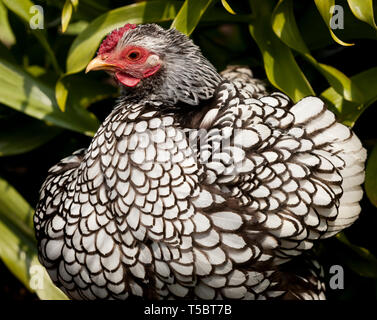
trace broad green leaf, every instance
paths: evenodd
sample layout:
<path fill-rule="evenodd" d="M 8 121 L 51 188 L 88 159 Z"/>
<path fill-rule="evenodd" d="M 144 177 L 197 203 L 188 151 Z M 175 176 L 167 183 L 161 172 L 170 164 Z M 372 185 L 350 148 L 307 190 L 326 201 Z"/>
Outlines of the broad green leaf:
<path fill-rule="evenodd" d="M 237 13 L 235 12 L 234 11 L 231 7 L 226 0 L 221 0 L 221 2 L 223 6 L 227 11 L 228 12 L 234 15 Z"/>
<path fill-rule="evenodd" d="M 0 258 L 14 275 L 31 291 L 36 293 L 42 299 L 59 300 L 68 298 L 57 288 L 53 285 L 44 267 L 41 266 L 37 257 L 37 251 L 32 220 L 33 214 L 33 210 L 20 194 L 7 182 L 0 177 Z"/>
<path fill-rule="evenodd" d="M 171 25 L 171 28 L 177 29 L 179 31 L 187 35 L 191 34 L 199 22 L 202 16 L 212 2 L 214 0 L 205 0 L 201 1 L 191 0 L 185 0 L 185 1 L 174 20 Z"/>
<path fill-rule="evenodd" d="M 65 33 L 63 34 L 68 35 L 77 35 L 84 31 L 87 27 L 89 24 L 89 22 L 82 20 L 79 21 L 70 23 Z"/>
<path fill-rule="evenodd" d="M 5 46 L 10 47 L 16 43 L 16 39 L 8 21 L 8 12 L 6 8 L 2 2 L 2 0 L 0 0 L 0 42 L 2 42 Z"/>
<path fill-rule="evenodd" d="M 334 33 L 331 27 L 331 19 L 332 19 L 335 6 L 335 0 L 314 0 L 318 10 L 327 26 L 331 35 L 334 40 L 334 41 L 343 46 L 350 46 L 355 45 L 352 43 L 348 43 L 344 42 L 337 37 Z"/>
<path fill-rule="evenodd" d="M 321 96 L 328 104 L 334 108 L 333 111 L 337 114 L 338 120 L 351 127 L 355 124 L 356 121 L 363 112 L 373 103 L 377 100 L 377 67 L 367 70 L 362 72 L 352 77 L 351 76 L 352 83 L 356 85 L 361 91 L 363 98 L 363 100 L 359 103 L 347 101 L 337 92 L 333 88 L 329 88 L 323 92 L 322 92 Z"/>
<path fill-rule="evenodd" d="M 298 66 L 290 49 L 281 42 L 274 33 L 271 26 L 271 21 L 273 5 L 273 1 L 269 0 L 250 0 L 250 4 L 254 15 L 256 17 L 248 27 L 262 54 L 264 65 L 268 79 L 275 87 L 284 92 L 292 99 L 296 102 L 306 96 L 315 94 L 308 81 Z"/>
<path fill-rule="evenodd" d="M 377 207 L 377 145 L 375 145 L 368 159 L 366 168 L 365 187 L 366 193 L 369 199 L 374 206 Z"/>
<path fill-rule="evenodd" d="M 350 78 L 357 84 L 357 85 L 362 91 L 363 96 L 364 100 L 362 102 L 366 104 L 366 105 L 370 105 L 372 103 L 377 100 L 377 67 L 375 67 L 364 71 Z"/>
<path fill-rule="evenodd" d="M 376 31 L 377 29 L 377 28 L 374 17 L 373 2 L 373 0 L 347 0 L 349 6 L 356 18 L 367 23 L 372 26 Z"/>
<path fill-rule="evenodd" d="M 5 119 L 0 121 L 0 156 L 9 156 L 24 153 L 32 150 L 44 144 L 52 139 L 63 130 L 56 127 L 47 125 L 41 121 L 30 118 L 26 122 L 16 117 L 16 119 L 10 121 Z"/>
<path fill-rule="evenodd" d="M 273 12 L 272 17 L 272 26 L 273 30 L 278 37 L 287 45 L 291 48 L 303 54 L 309 54 L 309 51 L 299 32 L 293 12 L 293 0 L 280 0 L 276 6 Z"/>
<path fill-rule="evenodd" d="M 343 232 L 336 234 L 337 239 L 351 250 L 355 254 L 354 258 L 351 254 L 344 257 L 347 264 L 353 271 L 362 276 L 372 278 L 377 278 L 377 259 L 370 251 L 365 248 L 352 244 L 348 239 Z"/>
<path fill-rule="evenodd" d="M 10 10 L 13 12 L 23 20 L 28 23 L 29 23 L 30 19 L 32 16 L 29 11 L 32 6 L 34 5 L 31 1 L 27 0 L 12 1 L 10 0 L 2 0 L 2 1 L 8 8 Z"/>
<path fill-rule="evenodd" d="M 104 3 L 103 2 L 105 1 L 91 0 L 80 0 L 80 5 L 82 5 L 86 7 L 90 7 L 95 9 L 99 12 L 104 12 L 109 10 L 108 4 Z M 78 0 L 76 1 L 79 2 Z"/>
<path fill-rule="evenodd" d="M 56 59 L 55 55 L 48 42 L 46 36 L 45 30 L 37 29 L 31 29 L 30 24 L 33 18 L 33 14 L 31 9 L 35 4 L 29 0 L 16 0 L 18 1 L 10 0 L 2 0 L 6 7 L 13 12 L 23 20 L 28 28 L 30 28 L 31 32 L 37 39 L 46 51 L 57 74 L 62 72 L 61 71 Z"/>
<path fill-rule="evenodd" d="M 361 91 L 356 83 L 352 79 L 348 77 L 340 71 L 332 66 L 316 62 L 312 56 L 307 55 L 308 60 L 322 73 L 329 83 L 334 89 L 337 92 L 343 96 L 345 100 L 346 100 L 358 103 L 362 102 L 364 99 Z"/>
<path fill-rule="evenodd" d="M 20 194 L 6 181 L 0 177 L 0 215 L 1 219 L 6 218 L 15 226 L 26 236 L 30 238 L 31 241 L 34 241 L 33 218 L 34 210 Z"/>
<path fill-rule="evenodd" d="M 86 29 L 74 40 L 68 54 L 67 63 L 67 74 L 71 74 L 79 72 L 84 69 L 91 59 L 98 48 L 99 45 L 104 36 L 113 30 L 122 26 L 126 23 L 133 23 L 137 24 L 144 23 L 168 21 L 173 20 L 182 4 L 180 1 L 164 1 L 155 1 L 141 2 L 111 10 L 100 16 L 90 23 Z"/>
<path fill-rule="evenodd" d="M 32 117 L 50 122 L 57 126 L 80 132 L 92 136 L 99 126 L 99 122 L 93 114 L 82 108 L 76 108 L 70 105 L 64 113 L 60 111 L 55 100 L 54 89 L 27 73 L 19 67 L 0 58 L 0 102 L 14 109 L 24 113 Z"/>
<path fill-rule="evenodd" d="M 62 32 L 63 34 L 66 30 L 68 26 L 71 19 L 72 15 L 73 6 L 71 0 L 66 0 L 62 10 L 61 23 Z"/>
<path fill-rule="evenodd" d="M 310 53 L 298 29 L 293 12 L 293 0 L 280 0 L 277 6 L 275 7 L 272 18 L 272 26 L 275 33 L 285 44 L 302 54 L 306 60 L 307 60 L 317 68 L 338 93 L 345 97 L 346 100 L 359 102 L 363 100 L 362 94 L 355 84 L 345 75 L 334 67 L 317 62 Z"/>

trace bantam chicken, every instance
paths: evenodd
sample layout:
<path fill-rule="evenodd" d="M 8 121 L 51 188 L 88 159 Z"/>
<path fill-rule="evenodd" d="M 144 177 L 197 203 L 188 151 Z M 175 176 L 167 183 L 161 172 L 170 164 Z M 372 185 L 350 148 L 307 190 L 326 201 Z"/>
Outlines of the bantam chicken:
<path fill-rule="evenodd" d="M 98 130 L 87 149 L 79 150 L 52 167 L 42 188 L 34 220 L 40 260 L 57 286 L 73 299 L 126 299 L 130 297 L 153 299 L 324 299 L 323 269 L 308 253 L 316 241 L 330 237 L 352 224 L 359 217 L 366 153 L 355 133 L 337 121 L 319 98 L 307 97 L 295 104 L 281 92 L 268 93 L 261 81 L 253 78 L 250 69 L 232 65 L 220 74 L 188 37 L 173 29 L 166 30 L 155 24 L 137 25 L 127 24 L 108 35 L 99 48 L 97 56 L 88 64 L 86 71 L 105 70 L 121 85 L 122 93 L 116 105 Z"/>

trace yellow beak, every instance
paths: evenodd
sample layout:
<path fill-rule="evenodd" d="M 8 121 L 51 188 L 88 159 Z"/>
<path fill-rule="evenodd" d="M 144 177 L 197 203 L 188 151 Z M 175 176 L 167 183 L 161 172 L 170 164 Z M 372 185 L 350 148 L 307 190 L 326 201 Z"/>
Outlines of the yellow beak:
<path fill-rule="evenodd" d="M 116 66 L 116 65 L 103 61 L 101 58 L 97 57 L 90 61 L 86 68 L 85 73 L 88 73 L 89 71 L 98 70 L 111 70 L 117 67 Z"/>

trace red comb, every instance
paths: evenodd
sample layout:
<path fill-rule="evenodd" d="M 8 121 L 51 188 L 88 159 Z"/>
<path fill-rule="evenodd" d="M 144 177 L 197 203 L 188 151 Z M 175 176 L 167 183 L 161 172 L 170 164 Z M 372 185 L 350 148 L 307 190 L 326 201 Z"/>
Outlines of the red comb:
<path fill-rule="evenodd" d="M 113 49 L 117 44 L 119 40 L 123 35 L 124 33 L 130 29 L 134 29 L 138 26 L 135 24 L 125 24 L 124 26 L 111 32 L 103 41 L 98 51 L 99 56 L 100 55 L 112 51 Z"/>

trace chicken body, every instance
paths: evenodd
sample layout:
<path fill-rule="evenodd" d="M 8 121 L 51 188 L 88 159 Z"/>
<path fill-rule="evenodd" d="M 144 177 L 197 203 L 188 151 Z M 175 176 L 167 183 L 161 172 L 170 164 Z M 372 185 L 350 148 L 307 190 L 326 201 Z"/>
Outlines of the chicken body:
<path fill-rule="evenodd" d="M 284 265 L 301 261 L 299 256 L 311 249 L 315 241 L 332 236 L 353 223 L 359 215 L 366 153 L 355 134 L 337 121 L 319 98 L 307 97 L 294 105 L 283 93 L 268 94 L 261 82 L 253 78 L 249 69 L 232 66 L 215 78 L 204 97 L 199 95 L 169 103 L 150 95 L 142 97 L 125 92 L 114 109 L 102 124 L 88 147 L 63 160 L 51 169 L 42 189 L 34 220 L 39 249 L 39 257 L 55 284 L 73 299 L 125 299 L 133 295 L 153 299 L 181 298 L 198 299 L 258 299 L 281 298 L 324 299 L 320 268 L 316 262 L 311 263 L 318 272 L 310 273 L 307 262 L 302 264 L 304 275 L 287 271 Z"/>

